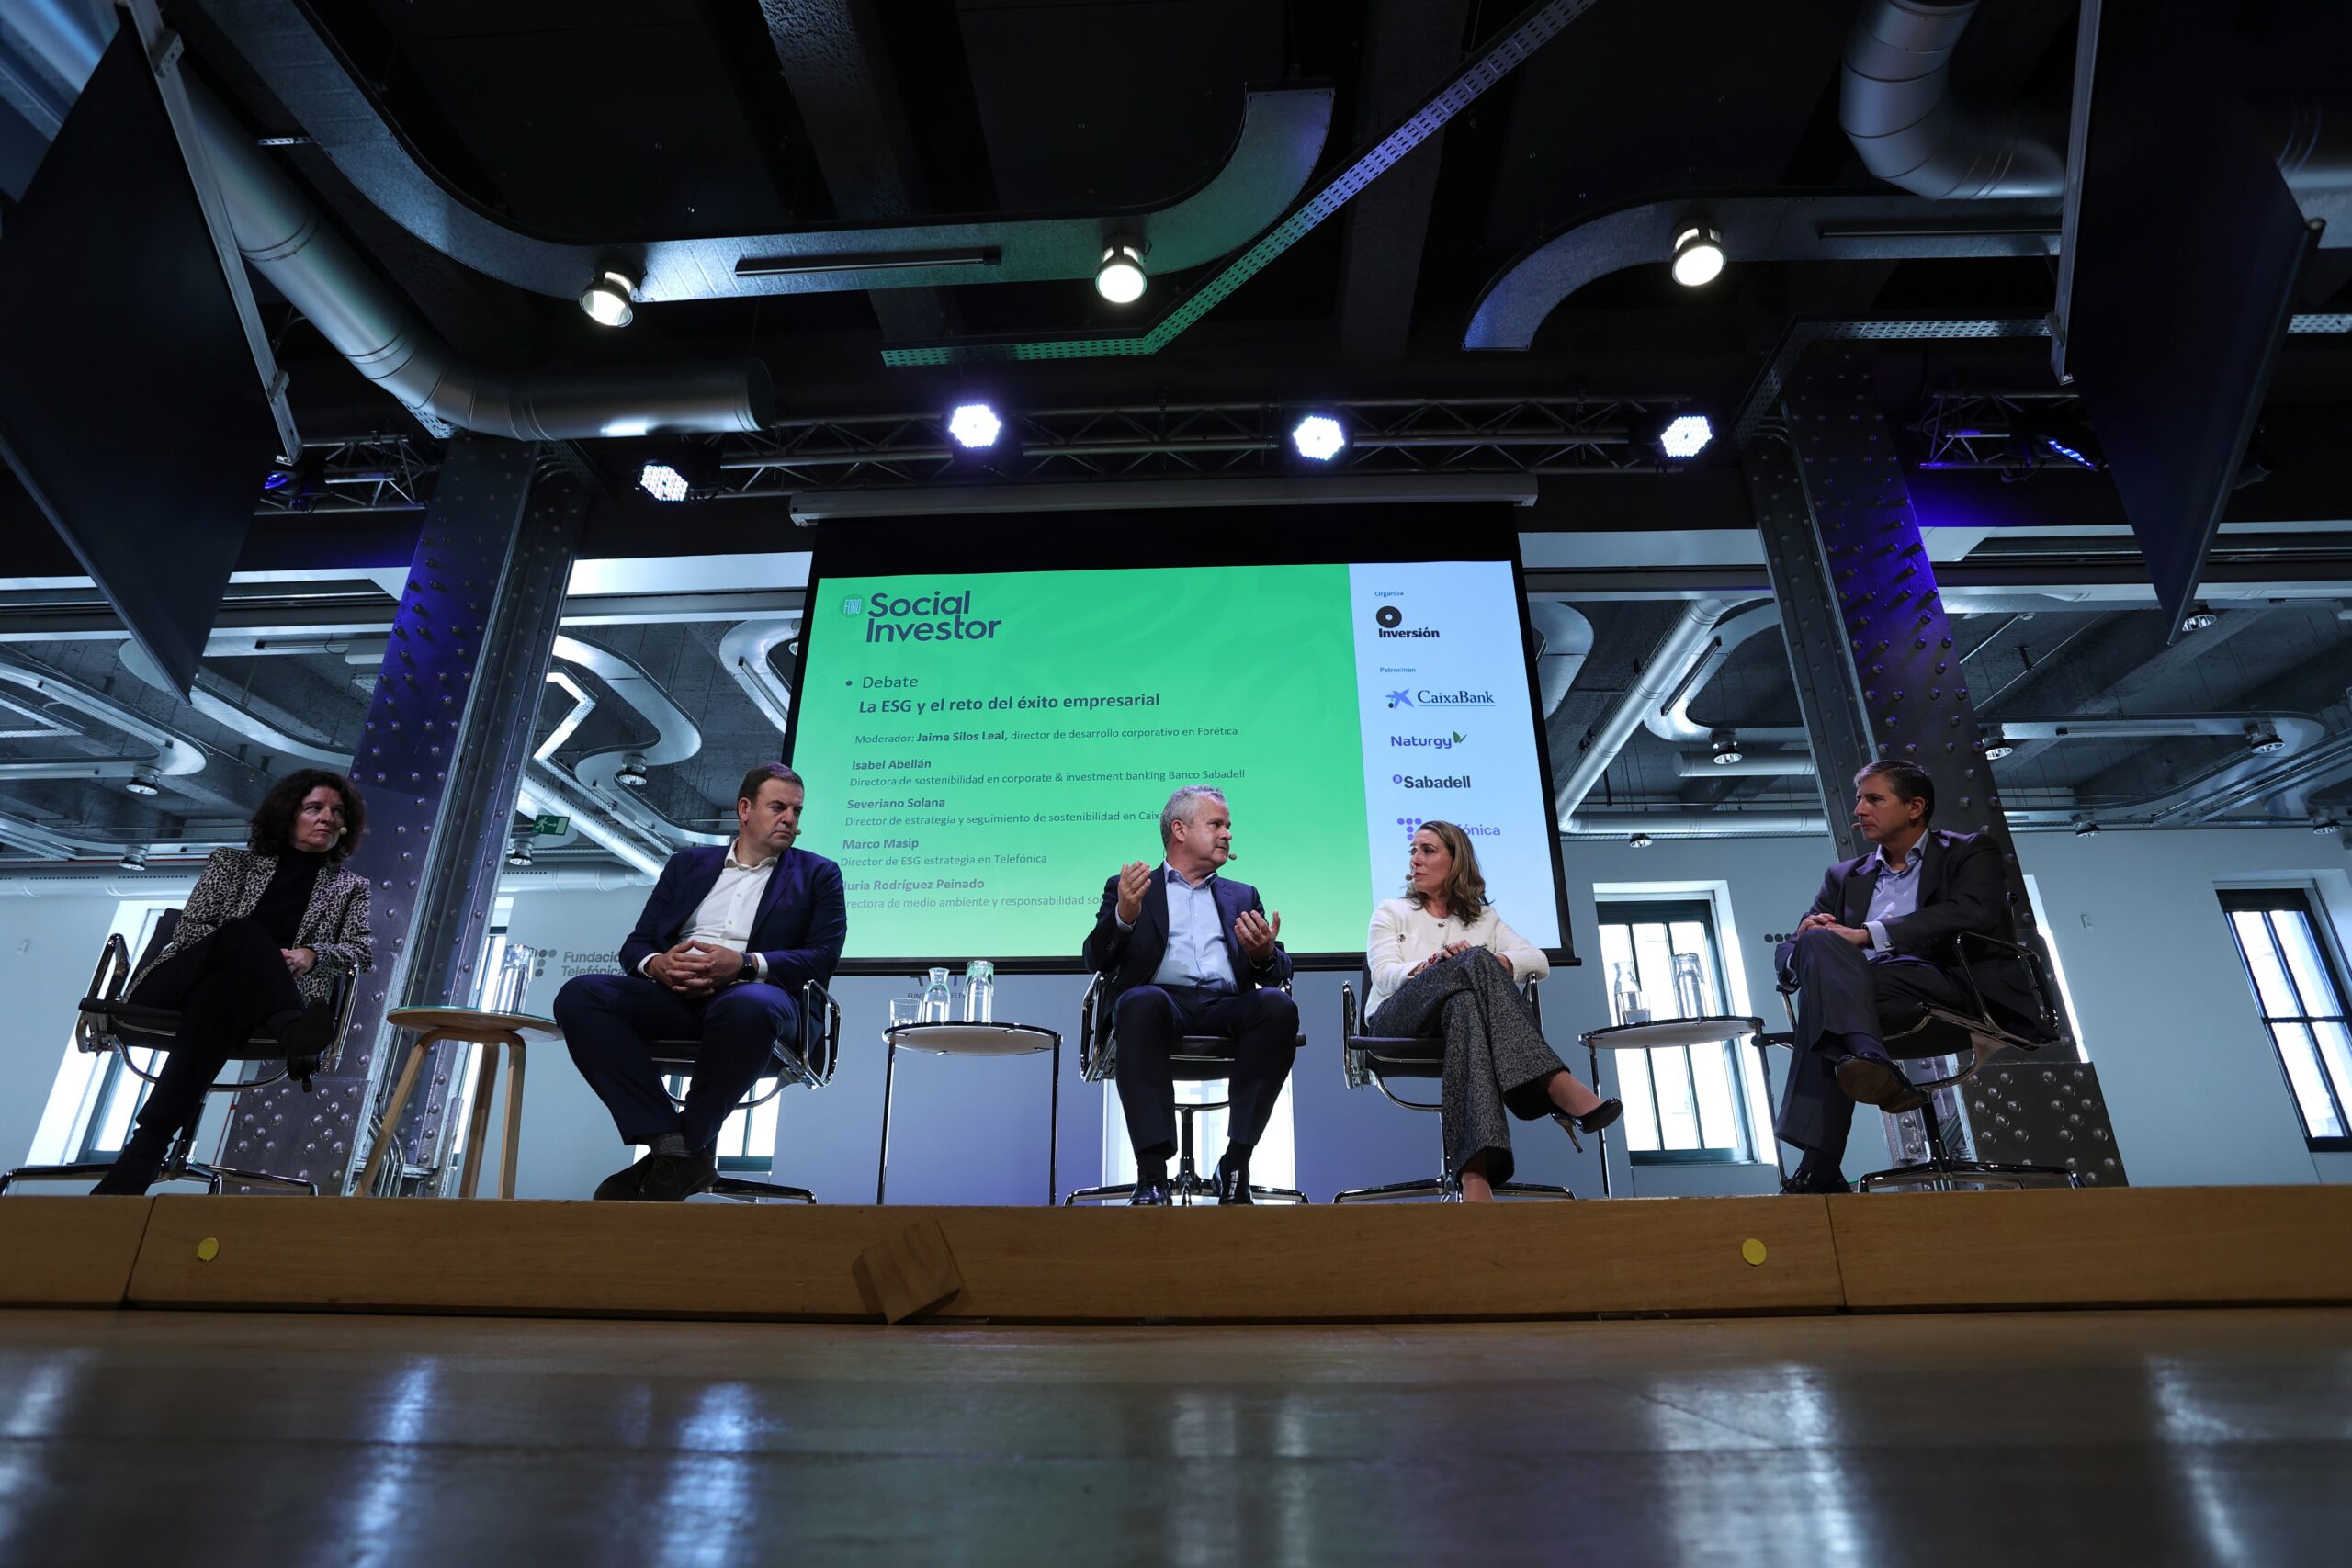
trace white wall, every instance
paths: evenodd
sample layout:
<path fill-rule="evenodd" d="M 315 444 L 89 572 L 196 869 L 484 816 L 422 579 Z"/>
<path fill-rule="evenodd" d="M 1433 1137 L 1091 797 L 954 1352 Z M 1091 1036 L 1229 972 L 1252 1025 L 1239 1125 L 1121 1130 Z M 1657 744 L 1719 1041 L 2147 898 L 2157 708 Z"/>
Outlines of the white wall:
<path fill-rule="evenodd" d="M 2311 1156 L 2214 897 L 2216 886 L 2282 881 L 2315 883 L 2333 919 L 2352 936 L 2352 876 L 2335 840 L 2288 829 L 2024 836 L 2019 853 L 2038 883 L 2133 1184 L 2352 1181 L 2352 1156 Z M 890 1197 L 907 1202 L 1035 1202 L 1046 1195 L 1046 1061 L 958 1061 L 902 1057 L 895 1098 Z M 24 1158 L 116 900 L 101 897 L 0 899 L 0 1160 Z M 1780 1025 L 1766 934 L 1787 931 L 1808 904 L 1833 847 L 1823 840 L 1662 840 L 1648 850 L 1586 841 L 1565 848 L 1576 947 L 1598 953 L 1594 884 L 1724 881 L 1753 1010 Z M 1310 1043 L 1297 1066 L 1299 1180 L 1314 1195 L 1435 1170 L 1436 1122 L 1340 1085 L 1336 1045 L 1339 976 L 1306 976 L 1298 990 Z M 786 1093 L 780 1119 L 778 1174 L 834 1201 L 870 1201 L 880 1132 L 883 1011 L 904 981 L 846 979 L 843 1065 L 829 1089 Z M 559 1043 L 539 1045 L 527 1074 L 518 1190 L 526 1197 L 583 1197 L 627 1153 Z M 1010 976 L 1001 980 L 998 1015 L 1059 1028 L 1069 1036 L 1060 1080 L 1058 1188 L 1099 1179 L 1103 1091 L 1077 1078 L 1075 976 Z M 607 966 L 642 899 L 636 891 L 604 895 L 523 894 L 514 899 L 513 939 L 556 953 L 529 1006 L 544 1012 L 566 973 Z M 1543 988 L 1547 1032 L 1579 1076 L 1587 1071 L 1575 1040 L 1607 1016 L 1598 964 L 1561 972 Z M 1611 1151 L 1618 1190 L 1651 1194 L 1769 1190 L 1771 1168 L 1629 1168 Z M 1597 1171 L 1545 1123 L 1520 1128 L 1521 1174 L 1598 1195 Z M 1849 1170 L 1883 1165 L 1885 1145 L 1874 1111 L 1859 1113 Z"/>

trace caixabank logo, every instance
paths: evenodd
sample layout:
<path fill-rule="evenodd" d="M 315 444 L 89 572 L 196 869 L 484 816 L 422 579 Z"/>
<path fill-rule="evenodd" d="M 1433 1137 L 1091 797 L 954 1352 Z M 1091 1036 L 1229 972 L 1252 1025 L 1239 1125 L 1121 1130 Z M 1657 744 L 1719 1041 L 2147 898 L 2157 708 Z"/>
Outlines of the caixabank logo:
<path fill-rule="evenodd" d="M 955 642 L 994 639 L 1004 624 L 1002 618 L 981 618 L 972 614 L 973 592 L 968 589 L 959 593 L 935 589 L 911 595 L 846 594 L 842 601 L 842 615 L 865 618 L 865 643 Z"/>
<path fill-rule="evenodd" d="M 1428 626 L 1406 627 L 1404 624 L 1405 616 L 1401 608 L 1393 604 L 1383 604 L 1375 610 L 1376 636 L 1381 638 L 1433 639 L 1441 637 L 1442 634 L 1439 629 Z"/>

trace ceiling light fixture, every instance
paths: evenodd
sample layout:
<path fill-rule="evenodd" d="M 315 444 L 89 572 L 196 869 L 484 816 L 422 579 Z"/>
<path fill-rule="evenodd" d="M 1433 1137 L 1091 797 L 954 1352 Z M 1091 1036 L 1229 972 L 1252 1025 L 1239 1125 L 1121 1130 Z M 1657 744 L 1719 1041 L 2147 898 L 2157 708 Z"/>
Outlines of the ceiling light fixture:
<path fill-rule="evenodd" d="M 118 863 L 122 870 L 143 873 L 147 868 L 148 849 L 143 846 L 127 846 L 120 853 Z"/>
<path fill-rule="evenodd" d="M 1666 426 L 1659 438 L 1660 447 L 1668 457 L 1686 458 L 1695 456 L 1713 439 L 1711 422 L 1704 413 L 1690 413 L 1678 416 Z"/>
<path fill-rule="evenodd" d="M 2074 836 L 2081 837 L 2096 835 L 2101 831 L 2101 825 L 2093 818 L 2086 816 L 2075 818 Z"/>
<path fill-rule="evenodd" d="M 505 859 L 508 865 L 519 868 L 527 868 L 533 864 L 534 859 L 531 844 L 528 837 L 518 837 L 514 841 L 506 854 Z"/>
<path fill-rule="evenodd" d="M 638 480 L 639 487 L 658 502 L 681 502 L 687 499 L 690 488 L 684 476 L 669 463 L 650 460 L 641 467 Z"/>
<path fill-rule="evenodd" d="M 1119 236 L 1107 242 L 1095 280 L 1098 292 L 1106 301 L 1121 305 L 1130 304 L 1140 299 L 1146 290 L 1147 276 L 1142 259 L 1145 247 L 1141 241 Z"/>
<path fill-rule="evenodd" d="M 2013 754 L 2017 749 L 2003 738 L 1996 736 L 1985 739 L 1981 745 L 1981 753 L 1986 761 L 1996 761 Z"/>
<path fill-rule="evenodd" d="M 1690 220 L 1678 228 L 1674 241 L 1670 271 L 1676 282 L 1693 288 L 1713 281 L 1724 269 L 1725 258 L 1719 231 L 1703 223 Z"/>
<path fill-rule="evenodd" d="M 1655 841 L 1650 834 L 1640 831 L 1636 831 L 1630 834 L 1627 840 L 1628 846 L 1635 850 L 1650 848 Z"/>
<path fill-rule="evenodd" d="M 637 286 L 636 280 L 617 270 L 605 269 L 580 297 L 581 309 L 594 321 L 607 327 L 621 327 L 629 324 L 633 318 L 631 298 Z"/>
<path fill-rule="evenodd" d="M 1300 419 L 1291 433 L 1294 449 L 1302 457 L 1319 463 L 1332 461 L 1348 445 L 1346 431 L 1336 418 L 1324 413 L 1310 413 Z"/>
<path fill-rule="evenodd" d="M 628 754 L 614 775 L 616 782 L 631 789 L 643 789 L 650 780 L 644 758 L 636 754 Z"/>
<path fill-rule="evenodd" d="M 994 410 L 984 401 L 959 405 L 953 410 L 947 421 L 948 433 L 958 445 L 968 451 L 994 446 L 1002 430 L 1002 422 Z"/>
<path fill-rule="evenodd" d="M 1744 758 L 1744 754 L 1738 746 L 1735 733 L 1729 729 L 1716 729 L 1711 737 L 1711 761 L 1717 766 L 1729 766 L 1738 764 Z"/>
<path fill-rule="evenodd" d="M 2247 725 L 2245 729 L 2249 749 L 2256 755 L 2273 755 L 2285 750 L 2286 741 L 2268 721 L 2257 721 Z"/>
<path fill-rule="evenodd" d="M 2194 604 L 2183 619 L 2182 626 L 2183 632 L 2195 633 L 2209 630 L 2218 624 L 2219 616 L 2201 602 Z"/>
<path fill-rule="evenodd" d="M 160 773 L 151 766 L 142 765 L 135 768 L 124 785 L 125 789 L 133 795 L 152 796 L 160 793 Z"/>

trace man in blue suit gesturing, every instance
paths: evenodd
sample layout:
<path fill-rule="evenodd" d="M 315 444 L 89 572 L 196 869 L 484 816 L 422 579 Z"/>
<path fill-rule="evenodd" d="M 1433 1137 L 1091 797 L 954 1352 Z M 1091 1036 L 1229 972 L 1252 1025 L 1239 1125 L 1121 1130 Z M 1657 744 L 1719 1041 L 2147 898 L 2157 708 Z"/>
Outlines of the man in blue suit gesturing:
<path fill-rule="evenodd" d="M 1280 987 L 1291 976 L 1290 960 L 1278 942 L 1279 911 L 1269 918 L 1255 888 L 1218 874 L 1231 855 L 1232 822 L 1225 795 L 1215 788 L 1192 784 L 1174 791 L 1159 818 L 1165 861 L 1158 869 L 1135 862 L 1109 879 L 1082 956 L 1092 970 L 1111 976 L 1110 1015 L 1119 1041 L 1115 1079 L 1137 1164 L 1135 1204 L 1168 1204 L 1167 1160 L 1177 1148 L 1170 1051 L 1184 1034 L 1217 1035 L 1237 1041 L 1236 1065 L 1230 1082 L 1229 1142 L 1215 1178 L 1221 1204 L 1251 1202 L 1247 1162 L 1275 1106 L 1295 1055 L 1297 1013 L 1293 998 Z"/>
<path fill-rule="evenodd" d="M 842 880 L 836 863 L 794 847 L 806 793 L 800 776 L 781 763 L 763 763 L 745 775 L 737 804 L 739 831 L 732 844 L 685 849 L 670 858 L 620 953 L 623 975 L 579 976 L 563 986 L 553 1009 L 574 1063 L 612 1113 L 624 1144 L 650 1145 L 647 1156 L 598 1185 L 597 1200 L 680 1201 L 709 1188 L 716 1177 L 715 1144 L 725 1119 L 767 1066 L 774 1041 L 797 1032 L 799 987 L 809 979 L 829 982 L 847 931 Z M 672 1102 L 644 1042 L 699 1036 L 701 1046 L 683 1112 Z"/>

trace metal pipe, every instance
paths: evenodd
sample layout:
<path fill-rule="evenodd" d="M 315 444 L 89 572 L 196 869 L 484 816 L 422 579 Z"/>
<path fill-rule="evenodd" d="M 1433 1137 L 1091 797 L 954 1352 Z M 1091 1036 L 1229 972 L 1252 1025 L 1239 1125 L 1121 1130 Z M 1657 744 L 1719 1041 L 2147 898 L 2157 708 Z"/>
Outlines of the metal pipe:
<path fill-rule="evenodd" d="M 1709 596 L 1690 601 L 1679 620 L 1664 635 L 1636 676 L 1587 740 L 1584 750 L 1555 793 L 1555 819 L 1566 827 L 1645 716 L 1682 685 L 1710 646 L 1714 628 L 1740 602 Z"/>
<path fill-rule="evenodd" d="M 1865 165 L 1876 177 L 1921 196 L 1939 199 L 2055 198 L 2063 189 L 2066 162 L 2064 127 L 2056 114 L 2029 112 L 2015 105 L 1983 107 L 1952 93 L 1949 77 L 1951 54 L 1977 10 L 1978 0 L 1941 5 L 1929 0 L 1866 0 L 1849 34 L 1841 71 L 1840 123 Z"/>
<path fill-rule="evenodd" d="M 1736 761 L 1720 761 L 1710 754 L 1679 754 L 1676 762 L 1678 775 L 1686 778 L 1712 778 L 1772 776 L 1813 776 L 1816 771 L 1815 761 L 1809 754 L 1799 752 L 1745 754 Z"/>
<path fill-rule="evenodd" d="M 1778 605 L 1768 602 L 1727 617 L 1715 627 L 1713 640 L 1665 703 L 1645 714 L 1644 722 L 1653 734 L 1670 741 L 1686 744 L 1708 741 L 1713 730 L 1690 719 L 1689 709 L 1737 648 L 1758 634 L 1779 626 L 1781 615 Z M 1801 727 L 1741 727 L 1739 736 L 1754 744 L 1804 745 L 1808 741 L 1807 732 Z"/>
<path fill-rule="evenodd" d="M 113 699 L 53 672 L 28 668 L 0 658 L 0 681 L 32 692 L 45 699 L 76 710 L 156 750 L 154 759 L 81 759 L 0 764 L 0 776 L 19 778 L 124 776 L 144 767 L 168 776 L 185 776 L 202 771 L 207 761 L 200 747 Z"/>
<path fill-rule="evenodd" d="M 754 361 L 614 371 L 495 372 L 461 357 L 385 285 L 216 98 L 191 76 L 186 83 L 239 248 L 248 261 L 360 371 L 428 423 L 524 440 L 620 437 L 674 433 L 749 433 L 763 429 L 773 409 L 773 389 L 765 367 Z M 43 25 L 27 39 L 78 95 L 107 45 L 107 32 L 98 18 L 61 0 L 24 0 L 23 11 Z"/>
<path fill-rule="evenodd" d="M 1558 599 L 1530 596 L 1526 604 L 1530 623 L 1540 641 L 1537 668 L 1543 716 L 1549 716 L 1566 697 L 1595 642 L 1590 621 L 1577 608 Z"/>
<path fill-rule="evenodd" d="M 1828 822 L 1821 814 L 1712 811 L 1657 811 L 1634 808 L 1604 808 L 1564 818 L 1563 835 L 1577 839 L 1621 839 L 1637 831 L 1657 838 L 1713 839 L 1732 837 L 1826 836 Z"/>
<path fill-rule="evenodd" d="M 720 663 L 781 736 L 788 728 L 791 700 L 790 687 L 775 670 L 769 656 L 774 647 L 797 635 L 801 623 L 797 615 L 740 622 L 722 636 L 718 649 Z"/>

